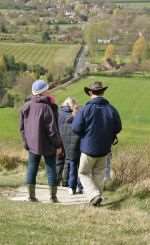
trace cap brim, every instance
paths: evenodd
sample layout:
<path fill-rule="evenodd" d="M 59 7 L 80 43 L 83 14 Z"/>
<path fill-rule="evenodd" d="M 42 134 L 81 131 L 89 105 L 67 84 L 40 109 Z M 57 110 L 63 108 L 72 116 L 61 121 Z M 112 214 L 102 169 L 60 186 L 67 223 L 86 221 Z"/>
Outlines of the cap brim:
<path fill-rule="evenodd" d="M 89 94 L 90 91 L 95 91 L 87 87 L 84 87 L 84 92 L 89 96 L 90 96 L 90 92 Z M 102 91 L 101 92 L 106 90 L 108 87 L 107 85 L 106 87 L 104 87 L 100 89 L 96 90 L 98 91 Z"/>
<path fill-rule="evenodd" d="M 50 89 L 49 85 L 47 83 L 47 86 L 40 90 L 36 91 L 32 90 L 32 94 L 35 95 L 39 95 L 46 91 Z"/>

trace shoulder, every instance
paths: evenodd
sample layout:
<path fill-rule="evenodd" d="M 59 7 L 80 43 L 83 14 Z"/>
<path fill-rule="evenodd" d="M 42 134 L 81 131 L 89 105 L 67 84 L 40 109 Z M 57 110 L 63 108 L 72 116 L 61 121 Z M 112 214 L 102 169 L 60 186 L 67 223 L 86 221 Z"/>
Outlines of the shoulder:
<path fill-rule="evenodd" d="M 118 111 L 115 106 L 111 105 L 113 104 L 108 104 L 109 108 L 115 113 L 118 113 Z"/>
<path fill-rule="evenodd" d="M 31 102 L 32 101 L 28 101 L 26 102 L 25 102 L 23 106 L 22 106 L 20 111 L 22 112 L 20 113 L 24 113 L 24 111 L 28 110 L 30 108 Z"/>

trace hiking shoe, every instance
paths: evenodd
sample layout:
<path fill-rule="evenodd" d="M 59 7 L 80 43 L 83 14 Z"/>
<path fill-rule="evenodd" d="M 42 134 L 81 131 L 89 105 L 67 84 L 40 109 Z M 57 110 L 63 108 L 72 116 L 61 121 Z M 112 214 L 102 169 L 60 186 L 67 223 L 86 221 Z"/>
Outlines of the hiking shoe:
<path fill-rule="evenodd" d="M 39 200 L 35 197 L 30 197 L 27 199 L 31 202 L 39 202 Z"/>
<path fill-rule="evenodd" d="M 102 197 L 99 195 L 95 197 L 90 201 L 90 205 L 92 206 L 99 207 L 102 201 L 103 201 L 103 197 Z"/>
<path fill-rule="evenodd" d="M 56 198 L 58 197 L 52 197 L 54 198 L 50 198 L 50 203 L 59 203 L 58 199 Z"/>
<path fill-rule="evenodd" d="M 79 194 L 83 194 L 83 189 L 78 189 L 78 187 L 76 193 Z"/>

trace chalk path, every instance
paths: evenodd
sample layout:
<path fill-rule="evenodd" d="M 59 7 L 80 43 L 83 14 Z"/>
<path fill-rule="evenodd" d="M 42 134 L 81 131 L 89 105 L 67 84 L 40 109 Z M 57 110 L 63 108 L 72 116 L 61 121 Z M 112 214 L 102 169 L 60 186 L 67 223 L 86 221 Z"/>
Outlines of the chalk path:
<path fill-rule="evenodd" d="M 88 203 L 88 196 L 85 194 L 80 194 L 70 195 L 67 188 L 63 187 L 58 187 L 58 189 L 57 196 L 60 203 L 61 204 L 65 205 L 84 204 Z M 15 191 L 10 194 L 12 195 L 7 195 L 7 197 L 9 200 L 16 201 L 28 201 L 28 195 L 26 186 L 21 186 Z M 37 185 L 36 188 L 36 196 L 40 202 L 44 203 L 48 203 L 49 201 L 49 191 L 48 186 L 44 185 Z"/>

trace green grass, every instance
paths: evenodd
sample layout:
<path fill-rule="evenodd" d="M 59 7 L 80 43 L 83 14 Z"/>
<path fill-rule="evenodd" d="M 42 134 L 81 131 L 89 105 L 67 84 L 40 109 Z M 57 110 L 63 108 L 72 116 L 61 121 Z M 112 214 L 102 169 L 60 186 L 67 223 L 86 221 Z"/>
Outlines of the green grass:
<path fill-rule="evenodd" d="M 77 53 L 80 47 L 80 45 L 62 45 L 56 44 L 58 45 L 50 44 L 44 44 L 18 43 L 2 43 L 4 42 L 0 43 L 0 54 L 14 55 L 14 58 L 15 56 L 17 62 L 21 61 L 27 63 L 28 65 L 32 65 L 39 64 L 48 69 L 54 64 L 64 64 L 67 66 L 68 64 L 72 66 Z"/>
<path fill-rule="evenodd" d="M 21 139 L 19 135 L 19 111 L 14 110 L 16 109 L 8 108 L 0 108 L 0 130 L 1 134 L 0 139 L 0 144 L 3 145 L 3 142 L 7 147 L 7 145 L 11 147 L 12 146 L 15 144 L 19 144 L 21 141 Z"/>
<path fill-rule="evenodd" d="M 98 77 L 89 77 L 80 81 L 77 83 L 63 89 L 55 92 L 56 97 L 60 103 L 68 96 L 72 96 L 76 98 L 83 105 L 89 98 L 84 94 L 83 90 L 84 86 L 86 86 L 93 81 L 98 80 L 102 80 L 105 84 L 110 86 L 105 95 L 108 99 L 119 111 L 122 119 L 123 125 L 123 130 L 120 137 L 121 144 L 134 144 L 136 143 L 141 144 L 149 142 L 150 136 L 150 127 L 149 108 L 150 104 L 149 95 L 150 84 L 148 79 L 138 77 L 128 78 L 106 77 L 102 77 L 96 76 Z"/>
<path fill-rule="evenodd" d="M 89 77 L 71 85 L 65 88 L 60 89 L 57 91 L 53 92 L 59 104 L 63 101 L 66 97 L 71 96 L 75 97 L 81 105 L 85 103 L 89 98 L 83 93 L 83 88 L 93 81 L 98 80 L 103 80 L 105 84 L 109 86 L 109 88 L 104 96 L 119 110 L 122 120 L 123 126 L 123 130 L 120 136 L 120 145 L 129 145 L 140 144 L 138 145 L 147 144 L 150 140 L 150 119 L 149 115 L 150 101 L 149 99 L 150 83 L 148 78 L 138 77 L 129 78 L 105 77 L 96 76 L 94 77 Z M 8 109 L 0 109 L 0 130 L 1 134 L 0 139 L 0 145 L 10 146 L 19 145 L 21 148 L 21 140 L 19 132 L 19 112 L 14 109 L 6 108 Z"/>
<path fill-rule="evenodd" d="M 128 7 L 128 8 L 132 7 L 130 8 L 148 8 L 150 7 L 150 3 L 149 0 L 113 0 L 113 3 L 119 4 L 119 5 Z"/>

